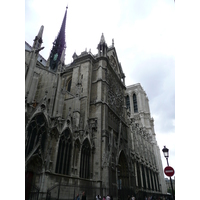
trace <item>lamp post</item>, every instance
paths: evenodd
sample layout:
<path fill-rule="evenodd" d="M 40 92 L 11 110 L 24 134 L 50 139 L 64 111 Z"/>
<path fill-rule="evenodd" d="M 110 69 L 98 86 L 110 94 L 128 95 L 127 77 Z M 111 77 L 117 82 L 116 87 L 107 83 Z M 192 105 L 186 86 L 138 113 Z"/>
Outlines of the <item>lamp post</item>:
<path fill-rule="evenodd" d="M 165 148 L 167 147 L 165 145 L 163 149 L 162 149 L 164 156 L 165 157 L 167 161 L 167 165 L 169 166 L 168 158 L 169 156 L 169 149 Z M 172 192 L 173 199 L 175 199 L 174 196 L 174 192 L 172 182 L 171 176 L 170 175 L 170 180 Z"/>

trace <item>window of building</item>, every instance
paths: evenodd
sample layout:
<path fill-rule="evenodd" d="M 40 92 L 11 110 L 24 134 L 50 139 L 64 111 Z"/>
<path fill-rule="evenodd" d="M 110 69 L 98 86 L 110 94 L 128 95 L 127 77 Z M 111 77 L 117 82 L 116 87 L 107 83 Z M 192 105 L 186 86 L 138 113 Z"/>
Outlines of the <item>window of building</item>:
<path fill-rule="evenodd" d="M 88 178 L 86 179 L 90 178 L 90 160 L 91 152 L 90 145 L 88 139 L 86 139 L 83 143 L 81 151 L 81 155 L 80 170 L 80 177 L 83 178 Z"/>
<path fill-rule="evenodd" d="M 44 152 L 45 142 L 46 138 L 47 128 L 46 121 L 43 115 L 42 114 L 38 114 L 40 115 L 35 116 L 31 121 L 27 129 L 27 132 L 25 146 L 25 157 L 26 157 L 33 151 L 34 147 L 37 152 L 39 145 L 43 154 Z"/>
<path fill-rule="evenodd" d="M 54 172 L 61 174 L 69 175 L 70 163 L 71 151 L 72 145 L 70 133 L 69 129 L 66 129 L 61 135 L 59 143 L 59 147 L 57 156 L 56 171 Z"/>
<path fill-rule="evenodd" d="M 126 97 L 126 106 L 129 111 L 130 111 L 130 99 L 128 94 Z"/>
<path fill-rule="evenodd" d="M 135 93 L 133 95 L 133 103 L 134 109 L 134 113 L 137 113 L 138 112 L 137 99 Z"/>
<path fill-rule="evenodd" d="M 72 79 L 70 79 L 67 83 L 66 88 L 69 93 L 71 90 L 71 85 Z"/>

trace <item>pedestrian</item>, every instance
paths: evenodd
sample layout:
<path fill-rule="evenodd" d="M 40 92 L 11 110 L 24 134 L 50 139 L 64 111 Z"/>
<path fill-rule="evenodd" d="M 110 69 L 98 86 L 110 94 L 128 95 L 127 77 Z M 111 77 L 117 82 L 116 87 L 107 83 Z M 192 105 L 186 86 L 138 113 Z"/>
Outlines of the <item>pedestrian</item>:
<path fill-rule="evenodd" d="M 103 200 L 106 200 L 106 198 L 107 197 L 103 196 Z"/>
<path fill-rule="evenodd" d="M 84 190 L 82 194 L 82 199 L 80 200 L 86 200 L 86 195 Z"/>
<path fill-rule="evenodd" d="M 101 196 L 99 195 L 97 195 L 96 198 L 96 200 L 101 200 Z"/>
<path fill-rule="evenodd" d="M 80 200 L 79 194 L 78 193 L 74 200 Z"/>
<path fill-rule="evenodd" d="M 131 200 L 135 200 L 135 198 L 132 194 Z"/>
<path fill-rule="evenodd" d="M 106 197 L 106 200 L 110 200 L 110 198 L 109 193 Z"/>

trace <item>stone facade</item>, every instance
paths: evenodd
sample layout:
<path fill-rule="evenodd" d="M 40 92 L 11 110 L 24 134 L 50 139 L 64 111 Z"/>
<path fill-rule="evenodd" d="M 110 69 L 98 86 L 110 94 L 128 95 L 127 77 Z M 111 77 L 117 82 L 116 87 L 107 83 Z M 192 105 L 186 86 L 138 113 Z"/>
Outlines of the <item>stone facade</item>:
<path fill-rule="evenodd" d="M 39 53 L 42 43 L 43 25 L 31 46 L 25 42 L 25 119 L 26 125 L 25 130 L 26 138 L 25 144 L 26 200 L 33 195 L 38 195 L 38 199 L 73 199 L 76 193 L 86 192 L 87 200 L 94 199 L 97 194 L 104 196 L 108 194 L 112 195 L 114 199 L 126 199 L 128 194 L 141 198 L 148 194 L 157 194 L 166 193 L 166 188 L 159 148 L 157 144 L 154 128 L 154 122 L 151 117 L 147 95 L 140 84 L 125 87 L 125 78 L 113 41 L 111 46 L 107 46 L 103 33 L 97 48 L 98 52 L 95 56 L 91 52 L 83 51 L 79 56 L 74 52 L 72 64 L 64 65 L 65 43 L 63 38 L 66 19 L 66 12 L 61 28 L 48 59 L 44 59 Z M 59 43 L 62 39 L 63 44 Z"/>

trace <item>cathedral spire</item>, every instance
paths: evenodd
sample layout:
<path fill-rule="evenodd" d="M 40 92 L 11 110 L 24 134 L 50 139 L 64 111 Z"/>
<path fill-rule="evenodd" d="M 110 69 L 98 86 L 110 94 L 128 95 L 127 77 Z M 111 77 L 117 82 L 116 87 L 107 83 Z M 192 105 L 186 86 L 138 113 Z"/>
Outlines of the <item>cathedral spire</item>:
<path fill-rule="evenodd" d="M 65 48 L 66 48 L 65 35 L 65 28 L 66 24 L 67 10 L 68 7 L 66 7 L 66 9 L 62 24 L 56 40 L 53 42 L 56 42 L 63 46 Z"/>
<path fill-rule="evenodd" d="M 60 30 L 57 37 L 53 43 L 53 45 L 50 55 L 50 69 L 56 72 L 57 70 L 58 65 L 62 55 L 63 51 L 66 47 L 65 36 L 66 17 L 67 17 L 67 8 L 69 7 L 66 7 L 65 15 L 64 16 Z M 63 61 L 63 56 L 62 59 Z"/>

